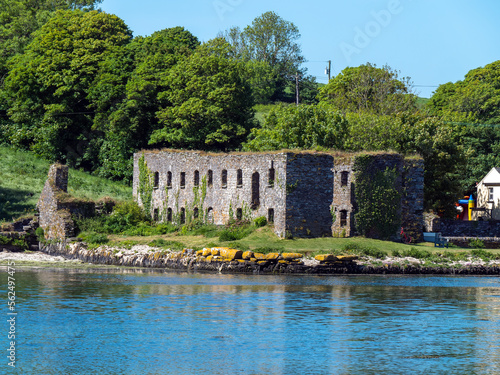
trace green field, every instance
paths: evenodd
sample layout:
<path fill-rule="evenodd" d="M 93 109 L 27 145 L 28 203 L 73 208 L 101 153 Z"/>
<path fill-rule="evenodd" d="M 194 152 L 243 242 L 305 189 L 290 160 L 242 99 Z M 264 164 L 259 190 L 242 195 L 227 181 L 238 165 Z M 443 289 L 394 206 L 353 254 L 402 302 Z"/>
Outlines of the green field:
<path fill-rule="evenodd" d="M 35 207 L 46 180 L 49 168 L 51 163 L 39 158 L 28 152 L 14 150 L 7 147 L 0 146 L 0 222 L 10 221 L 21 216 L 34 213 Z M 117 200 L 124 200 L 131 199 L 132 195 L 131 187 L 94 176 L 84 172 L 70 169 L 68 185 L 68 193 L 80 198 L 98 199 L 107 196 Z"/>

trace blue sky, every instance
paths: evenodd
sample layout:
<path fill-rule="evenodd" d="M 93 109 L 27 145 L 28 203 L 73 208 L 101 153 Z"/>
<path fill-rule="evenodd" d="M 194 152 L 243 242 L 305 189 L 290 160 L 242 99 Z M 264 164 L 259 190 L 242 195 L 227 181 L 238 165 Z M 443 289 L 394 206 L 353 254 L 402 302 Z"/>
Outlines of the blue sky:
<path fill-rule="evenodd" d="M 210 40 L 220 32 L 234 26 L 245 27 L 264 12 L 273 11 L 299 28 L 301 35 L 299 42 L 304 56 L 309 62 L 305 64 L 309 73 L 317 78 L 318 82 L 327 83 L 325 68 L 328 60 L 332 60 L 332 75 L 336 75 L 347 66 L 358 66 L 367 62 L 381 66 L 386 64 L 400 71 L 402 75 L 411 77 L 420 96 L 429 97 L 439 84 L 461 80 L 469 70 L 500 60 L 500 21 L 500 0 L 336 0 L 306 1 L 244 0 L 187 0 L 183 1 L 131 0 L 104 0 L 100 8 L 123 19 L 135 35 L 149 35 L 156 31 L 175 26 L 183 26 L 202 41 Z"/>

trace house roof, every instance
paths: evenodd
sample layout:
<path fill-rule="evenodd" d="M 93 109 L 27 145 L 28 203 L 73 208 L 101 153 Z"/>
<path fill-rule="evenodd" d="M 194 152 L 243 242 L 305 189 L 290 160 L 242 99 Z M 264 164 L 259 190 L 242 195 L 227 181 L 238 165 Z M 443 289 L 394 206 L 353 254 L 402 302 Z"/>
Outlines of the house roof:
<path fill-rule="evenodd" d="M 481 181 L 480 183 L 487 186 L 488 185 L 500 185 L 500 167 L 495 167 L 491 169 Z"/>

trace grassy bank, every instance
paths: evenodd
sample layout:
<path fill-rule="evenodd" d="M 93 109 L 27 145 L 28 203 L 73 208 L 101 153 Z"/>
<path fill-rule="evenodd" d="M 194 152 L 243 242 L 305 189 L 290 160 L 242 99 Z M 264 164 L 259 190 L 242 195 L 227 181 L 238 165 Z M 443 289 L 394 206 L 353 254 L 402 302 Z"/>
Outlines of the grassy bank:
<path fill-rule="evenodd" d="M 281 239 L 274 234 L 271 227 L 267 226 L 255 230 L 247 236 L 236 240 L 223 241 L 217 232 L 208 237 L 204 235 L 189 233 L 183 234 L 179 232 L 146 236 L 117 234 L 108 235 L 109 245 L 129 247 L 136 244 L 157 246 L 179 250 L 186 248 L 200 249 L 206 247 L 231 247 L 243 250 L 251 250 L 265 253 L 270 252 L 296 252 L 311 256 L 328 253 L 339 254 L 353 254 L 369 256 L 376 258 L 383 259 L 388 256 L 404 257 L 409 256 L 422 259 L 446 256 L 448 259 L 462 258 L 470 254 L 491 254 L 486 257 L 500 258 L 500 249 L 486 249 L 452 247 L 443 249 L 434 247 L 433 243 L 423 243 L 407 245 L 402 243 L 370 239 L 362 237 L 344 238 L 333 238 L 329 237 L 308 239 Z"/>
<path fill-rule="evenodd" d="M 50 162 L 39 158 L 28 152 L 15 150 L 7 147 L 0 146 L 1 161 L 0 166 L 0 222 L 9 221 L 22 215 L 33 213 L 47 177 L 48 170 L 51 164 Z M 119 200 L 132 199 L 132 189 L 125 185 L 94 176 L 84 172 L 71 169 L 69 173 L 68 190 L 70 194 L 82 198 L 97 199 L 107 196 Z"/>

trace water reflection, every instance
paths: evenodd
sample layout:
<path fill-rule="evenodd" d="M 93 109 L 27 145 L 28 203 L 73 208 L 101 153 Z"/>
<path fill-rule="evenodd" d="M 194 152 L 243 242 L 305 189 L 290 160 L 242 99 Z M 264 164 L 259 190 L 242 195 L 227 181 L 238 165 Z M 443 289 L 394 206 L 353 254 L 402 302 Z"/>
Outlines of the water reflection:
<path fill-rule="evenodd" d="M 17 272 L 17 287 L 19 298 L 19 363 L 21 373 L 68 374 L 107 373 L 132 374 L 271 374 L 470 373 L 491 374 L 500 373 L 500 290 L 498 278 L 344 276 L 332 277 L 239 276 L 145 271 L 94 271 L 45 269 Z"/>

